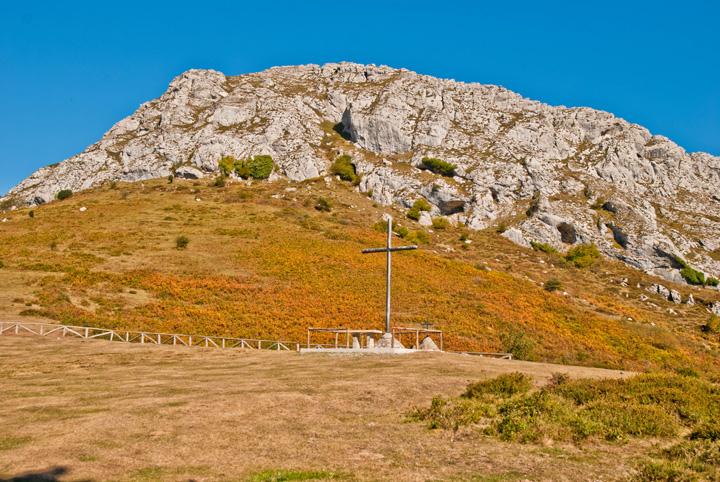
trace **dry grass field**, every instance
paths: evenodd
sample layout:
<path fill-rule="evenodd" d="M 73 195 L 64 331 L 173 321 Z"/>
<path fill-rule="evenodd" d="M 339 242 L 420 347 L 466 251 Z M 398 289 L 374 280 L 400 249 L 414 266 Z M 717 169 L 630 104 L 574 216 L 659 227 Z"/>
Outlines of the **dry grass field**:
<path fill-rule="evenodd" d="M 424 406 L 438 393 L 459 394 L 467 383 L 514 370 L 531 375 L 538 386 L 545 384 L 554 372 L 565 372 L 574 377 L 622 377 L 628 373 L 592 368 L 570 367 L 519 361 L 504 361 L 452 354 L 417 355 L 398 357 L 301 355 L 296 353 L 212 350 L 10 335 L 0 337 L 0 421 L 0 480 L 30 473 L 62 473 L 58 480 L 199 480 L 273 480 L 269 474 L 284 470 L 287 477 L 352 480 L 621 480 L 635 468 L 636 458 L 655 442 L 560 444 L 531 445 L 503 442 L 467 430 L 451 441 L 448 434 L 406 421 L 406 413 L 415 406 Z"/>

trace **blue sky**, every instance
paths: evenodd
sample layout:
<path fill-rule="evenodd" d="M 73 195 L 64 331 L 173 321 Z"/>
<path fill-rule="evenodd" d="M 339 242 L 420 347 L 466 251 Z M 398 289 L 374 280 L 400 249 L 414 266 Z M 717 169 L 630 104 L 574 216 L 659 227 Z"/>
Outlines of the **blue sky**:
<path fill-rule="evenodd" d="M 230 75 L 252 72 L 276 65 L 319 63 L 342 60 L 389 65 L 441 77 L 503 85 L 525 96 L 550 103 L 603 109 L 647 127 L 654 133 L 666 135 L 690 151 L 701 150 L 720 155 L 720 2 L 687 0 L 683 2 L 641 1 L 566 2 L 396 1 L 314 1 L 198 2 L 173 1 L 77 2 L 0 0 L 0 193 L 6 190 L 41 166 L 64 160 L 94 142 L 114 123 L 135 110 L 143 102 L 161 95 L 172 78 L 188 68 L 213 68 Z"/>

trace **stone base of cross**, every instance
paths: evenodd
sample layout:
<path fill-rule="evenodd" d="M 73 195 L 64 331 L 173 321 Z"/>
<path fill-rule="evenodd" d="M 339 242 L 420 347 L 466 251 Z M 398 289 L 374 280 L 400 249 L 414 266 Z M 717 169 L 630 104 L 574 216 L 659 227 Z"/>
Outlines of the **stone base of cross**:
<path fill-rule="evenodd" d="M 392 253 L 398 251 L 416 250 L 418 247 L 415 245 L 392 247 L 392 217 L 387 215 L 387 242 L 386 247 L 380 248 L 371 248 L 362 250 L 362 254 L 375 253 L 386 253 L 386 304 L 385 327 L 385 332 L 378 343 L 378 347 L 402 347 L 396 339 L 394 341 L 391 330 L 391 273 Z"/>

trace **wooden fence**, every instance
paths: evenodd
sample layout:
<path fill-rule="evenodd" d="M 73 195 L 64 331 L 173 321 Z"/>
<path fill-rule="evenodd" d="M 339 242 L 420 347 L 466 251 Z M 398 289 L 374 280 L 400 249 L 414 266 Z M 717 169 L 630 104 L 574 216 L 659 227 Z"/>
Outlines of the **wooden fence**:
<path fill-rule="evenodd" d="M 129 343 L 201 347 L 224 349 L 240 348 L 245 349 L 287 351 L 299 351 L 300 344 L 295 342 L 234 338 L 215 336 L 158 333 L 77 326 L 36 322 L 0 322 L 0 335 L 9 334 L 29 334 L 43 336 L 49 335 L 78 337 L 85 339 L 101 339 Z"/>

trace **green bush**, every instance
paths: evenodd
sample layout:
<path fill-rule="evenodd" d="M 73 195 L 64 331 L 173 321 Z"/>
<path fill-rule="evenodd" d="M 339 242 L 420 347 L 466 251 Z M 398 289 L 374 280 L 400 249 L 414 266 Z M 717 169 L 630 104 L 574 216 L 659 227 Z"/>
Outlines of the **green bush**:
<path fill-rule="evenodd" d="M 720 280 L 717 280 L 719 279 L 713 277 L 709 277 L 708 279 L 707 277 L 706 284 L 707 286 L 716 287 L 719 285 L 720 285 Z"/>
<path fill-rule="evenodd" d="M 416 419 L 428 422 L 430 427 L 442 428 L 449 427 L 456 431 L 458 427 L 478 423 L 488 428 L 485 432 L 505 440 L 531 442 L 548 439 L 562 441 L 577 441 L 591 438 L 615 441 L 635 437 L 657 438 L 675 436 L 685 427 L 691 429 L 690 439 L 706 444 L 716 444 L 720 435 L 720 386 L 698 379 L 669 374 L 645 374 L 626 379 L 570 380 L 564 377 L 562 381 L 552 382 L 538 390 L 532 390 L 530 380 L 525 375 L 511 374 L 468 385 L 465 393 L 457 399 L 438 399 L 430 409 L 415 411 Z M 449 416 L 450 423 L 443 423 L 443 418 Z"/>
<path fill-rule="evenodd" d="M 431 210 L 431 206 L 429 202 L 423 198 L 418 198 L 414 203 L 412 207 L 408 212 L 407 215 L 408 218 L 416 221 L 420 219 L 420 213 L 425 210 L 426 212 Z"/>
<path fill-rule="evenodd" d="M 237 159 L 232 156 L 223 156 L 218 163 L 218 167 L 223 176 L 229 176 L 235 169 L 236 163 L 239 162 Z"/>
<path fill-rule="evenodd" d="M 373 226 L 373 230 L 383 233 L 386 233 L 387 231 L 388 226 L 387 221 L 384 220 L 376 222 Z"/>
<path fill-rule="evenodd" d="M 402 226 L 395 226 L 394 231 L 397 235 L 403 239 L 404 239 L 410 234 L 410 230 L 406 227 Z"/>
<path fill-rule="evenodd" d="M 248 169 L 251 177 L 255 179 L 268 179 L 274 168 L 274 162 L 271 156 L 267 155 L 258 155 L 247 161 Z"/>
<path fill-rule="evenodd" d="M 409 421 L 426 422 L 429 429 L 437 429 L 450 430 L 453 435 L 453 439 L 460 428 L 475 423 L 492 414 L 492 407 L 487 404 L 479 403 L 475 400 L 466 398 L 448 399 L 441 397 L 434 397 L 429 407 L 425 409 L 421 408 L 416 408 L 408 414 Z"/>
<path fill-rule="evenodd" d="M 404 238 L 408 243 L 419 245 L 423 244 L 427 244 L 430 242 L 430 238 L 428 234 L 423 230 L 413 230 L 408 233 Z"/>
<path fill-rule="evenodd" d="M 555 278 L 550 278 L 544 285 L 544 289 L 549 292 L 553 292 L 562 289 L 562 284 L 559 280 Z"/>
<path fill-rule="evenodd" d="M 672 258 L 675 263 L 681 268 L 680 273 L 687 283 L 693 285 L 705 285 L 707 282 L 703 273 L 693 268 L 682 258 L 676 255 L 673 255 Z"/>
<path fill-rule="evenodd" d="M 657 456 L 643 462 L 633 480 L 645 482 L 650 481 L 681 481 L 720 480 L 720 441 L 695 440 L 683 442 L 662 450 Z"/>
<path fill-rule="evenodd" d="M 268 179 L 274 168 L 274 162 L 271 156 L 265 155 L 259 155 L 248 159 L 239 160 L 232 158 L 233 163 L 230 172 L 234 171 L 238 177 L 245 179 Z"/>
<path fill-rule="evenodd" d="M 720 319 L 717 315 L 713 314 L 709 318 L 707 322 L 702 327 L 702 331 L 706 333 L 715 334 L 720 333 Z"/>
<path fill-rule="evenodd" d="M 444 230 L 450 227 L 450 224 L 447 218 L 441 217 L 436 217 L 432 219 L 432 228 L 440 230 Z"/>
<path fill-rule="evenodd" d="M 492 395 L 507 398 L 519 394 L 528 392 L 532 387 L 532 379 L 527 375 L 517 372 L 506 374 L 491 379 L 469 384 L 462 396 L 466 398 L 479 398 L 485 395 Z"/>
<path fill-rule="evenodd" d="M 572 248 L 566 253 L 565 258 L 568 262 L 579 268 L 583 268 L 588 267 L 595 263 L 600 257 L 600 253 L 594 244 L 582 244 L 584 245 L 579 245 Z"/>
<path fill-rule="evenodd" d="M 714 419 L 705 422 L 699 425 L 690 433 L 689 438 L 691 440 L 701 440 L 720 441 L 720 420 Z"/>
<path fill-rule="evenodd" d="M 421 162 L 421 168 L 422 168 L 443 176 L 451 177 L 455 176 L 456 165 L 436 158 L 424 157 Z"/>
<path fill-rule="evenodd" d="M 188 246 L 190 241 L 188 237 L 184 235 L 183 235 L 176 237 L 176 248 L 180 250 L 184 249 Z"/>
<path fill-rule="evenodd" d="M 327 199 L 323 197 L 320 197 L 316 203 L 315 205 L 315 209 L 322 212 L 329 212 L 332 210 L 332 206 L 331 202 Z"/>
<path fill-rule="evenodd" d="M 223 175 L 219 175 L 221 176 L 216 177 L 212 184 L 212 186 L 217 187 L 224 187 L 226 184 L 226 177 Z"/>
<path fill-rule="evenodd" d="M 419 198 L 414 202 L 413 207 L 414 208 L 420 211 L 430 211 L 431 209 L 431 205 L 427 200 L 423 198 Z"/>
<path fill-rule="evenodd" d="M 72 191 L 68 189 L 64 189 L 64 190 L 59 191 L 55 197 L 59 200 L 64 200 L 69 198 L 73 195 Z"/>
<path fill-rule="evenodd" d="M 531 359 L 534 348 L 534 344 L 530 338 L 523 332 L 518 330 L 512 330 L 501 335 L 502 351 L 508 353 L 512 354 L 514 358 L 524 360 Z"/>
<path fill-rule="evenodd" d="M 706 280 L 705 279 L 705 274 L 689 266 L 686 266 L 679 271 L 681 275 L 686 281 L 688 283 L 692 285 L 704 285 Z"/>
<path fill-rule="evenodd" d="M 356 171 L 355 165 L 353 164 L 352 159 L 349 155 L 340 155 L 335 159 L 330 168 L 331 173 L 338 176 L 341 180 L 350 182 L 354 184 L 358 183 L 360 179 Z"/>
<path fill-rule="evenodd" d="M 530 243 L 533 250 L 542 252 L 550 254 L 554 254 L 558 252 L 556 249 L 550 245 L 546 243 L 543 243 L 532 241 Z"/>

